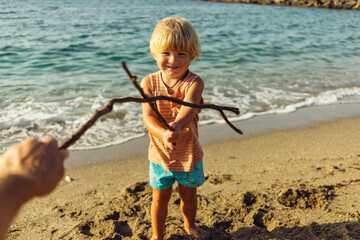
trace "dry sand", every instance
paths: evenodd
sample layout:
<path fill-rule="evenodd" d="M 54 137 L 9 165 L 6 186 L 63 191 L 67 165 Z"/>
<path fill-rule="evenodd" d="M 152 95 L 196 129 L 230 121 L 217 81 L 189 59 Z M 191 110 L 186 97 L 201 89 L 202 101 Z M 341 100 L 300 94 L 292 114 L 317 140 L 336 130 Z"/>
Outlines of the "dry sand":
<path fill-rule="evenodd" d="M 286 117 L 290 129 L 273 131 L 277 121 L 267 124 L 257 125 L 256 129 L 269 127 L 272 131 L 248 137 L 241 137 L 231 140 L 212 141 L 204 146 L 205 157 L 204 165 L 207 182 L 198 189 L 198 207 L 197 222 L 200 227 L 210 232 L 212 239 L 360 239 L 360 117 L 355 117 L 344 119 L 330 118 L 331 122 L 306 124 L 296 129 L 291 125 L 293 114 Z M 148 239 L 151 235 L 150 207 L 151 199 L 151 189 L 148 184 L 148 160 L 144 155 L 117 161 L 67 169 L 66 175 L 71 176 L 74 180 L 70 182 L 62 181 L 54 193 L 44 198 L 34 199 L 21 210 L 8 235 L 9 239 Z M 169 214 L 166 225 L 166 239 L 189 239 L 183 229 L 182 217 L 179 206 L 179 196 L 175 185 L 169 208 Z M 314 117 L 303 116 L 309 123 Z M 243 130 L 248 133 L 251 129 L 251 124 Z"/>

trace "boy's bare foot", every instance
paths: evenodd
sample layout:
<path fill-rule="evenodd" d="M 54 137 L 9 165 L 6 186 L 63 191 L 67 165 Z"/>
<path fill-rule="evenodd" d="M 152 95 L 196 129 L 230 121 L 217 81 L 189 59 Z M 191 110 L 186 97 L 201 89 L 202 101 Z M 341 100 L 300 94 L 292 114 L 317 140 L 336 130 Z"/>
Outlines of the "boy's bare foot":
<path fill-rule="evenodd" d="M 192 227 L 188 228 L 190 229 L 185 229 L 188 234 L 189 235 L 195 238 L 196 239 L 205 240 L 209 239 L 210 235 L 207 231 L 196 226 Z"/>
<path fill-rule="evenodd" d="M 150 240 L 161 240 L 163 238 L 159 238 L 156 236 L 152 236 Z"/>

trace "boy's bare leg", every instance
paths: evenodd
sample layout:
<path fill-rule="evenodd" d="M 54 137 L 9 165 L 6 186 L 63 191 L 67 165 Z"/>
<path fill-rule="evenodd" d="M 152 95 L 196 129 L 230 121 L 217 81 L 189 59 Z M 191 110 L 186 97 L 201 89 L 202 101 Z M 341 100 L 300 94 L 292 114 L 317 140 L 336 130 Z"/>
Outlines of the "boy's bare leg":
<path fill-rule="evenodd" d="M 170 188 L 163 190 L 159 190 L 155 188 L 153 188 L 153 196 L 151 208 L 151 212 L 152 224 L 153 234 L 151 240 L 162 240 L 164 236 L 164 232 L 165 222 L 167 217 L 168 211 L 168 203 L 171 197 L 172 190 L 171 186 Z"/>
<path fill-rule="evenodd" d="M 181 200 L 181 209 L 183 213 L 184 219 L 184 226 L 187 233 L 197 239 L 208 239 L 209 237 L 209 233 L 204 230 L 199 228 L 195 223 L 195 220 L 197 208 L 197 201 L 196 188 L 192 188 L 179 184 L 179 192 Z"/>

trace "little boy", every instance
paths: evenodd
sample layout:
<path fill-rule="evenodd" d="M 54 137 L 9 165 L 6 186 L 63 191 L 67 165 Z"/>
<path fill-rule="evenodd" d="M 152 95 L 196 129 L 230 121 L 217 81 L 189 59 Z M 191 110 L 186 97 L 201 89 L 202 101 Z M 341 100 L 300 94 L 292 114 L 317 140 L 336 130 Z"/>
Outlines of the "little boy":
<path fill-rule="evenodd" d="M 148 103 L 142 103 L 143 117 L 144 123 L 149 132 L 150 138 L 149 156 L 150 164 L 150 184 L 153 189 L 153 197 L 151 211 L 153 234 L 151 239 L 163 239 L 165 223 L 168 212 L 168 203 L 170 199 L 174 182 L 178 182 L 181 201 L 181 208 L 184 218 L 184 226 L 187 233 L 198 239 L 207 239 L 209 234 L 195 224 L 195 219 L 197 207 L 197 198 L 196 191 L 198 186 L 202 185 L 205 181 L 202 162 L 203 152 L 198 139 L 198 116 L 199 110 L 168 101 L 156 101 L 156 107 L 165 119 L 175 130 L 170 132 L 160 122 Z M 199 57 L 201 51 L 198 36 L 195 29 L 186 19 L 174 16 L 166 18 L 160 21 L 154 29 L 150 42 L 150 50 L 156 61 L 159 68 L 157 72 L 146 76 L 140 84 L 144 91 L 149 97 L 162 96 L 170 96 L 184 101 L 198 104 L 202 102 L 202 94 L 204 87 L 204 82 L 200 77 L 189 70 L 190 63 Z"/>

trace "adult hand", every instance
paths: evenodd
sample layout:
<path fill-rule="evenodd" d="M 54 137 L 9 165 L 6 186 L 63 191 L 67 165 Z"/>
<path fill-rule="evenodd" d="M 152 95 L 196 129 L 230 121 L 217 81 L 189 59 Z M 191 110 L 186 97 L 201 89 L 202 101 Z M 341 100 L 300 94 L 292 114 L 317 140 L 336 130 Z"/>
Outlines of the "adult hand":
<path fill-rule="evenodd" d="M 18 177 L 23 179 L 24 187 L 24 198 L 30 198 L 36 196 L 43 196 L 53 191 L 59 181 L 60 181 L 64 174 L 64 161 L 68 156 L 68 150 L 59 150 L 57 142 L 54 138 L 47 136 L 41 142 L 34 139 L 28 139 L 21 143 L 13 145 L 0 159 L 0 171 L 5 172 L 7 176 L 14 177 Z"/>
<path fill-rule="evenodd" d="M 6 232 L 11 221 L 20 207 L 34 196 L 43 196 L 53 191 L 57 184 L 63 176 L 64 172 L 63 162 L 68 156 L 67 150 L 59 150 L 56 140 L 51 137 L 46 137 L 40 142 L 34 139 L 28 139 L 20 143 L 14 145 L 6 152 L 0 156 L 0 239 L 3 239 Z"/>

